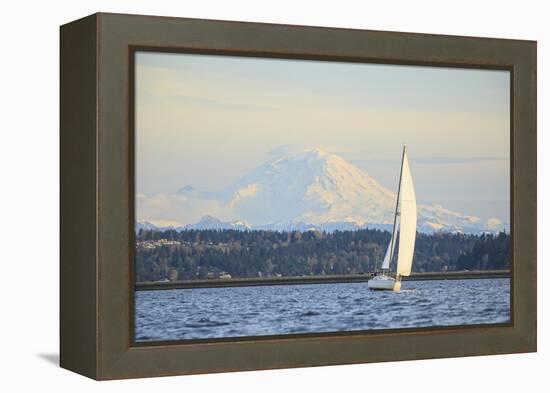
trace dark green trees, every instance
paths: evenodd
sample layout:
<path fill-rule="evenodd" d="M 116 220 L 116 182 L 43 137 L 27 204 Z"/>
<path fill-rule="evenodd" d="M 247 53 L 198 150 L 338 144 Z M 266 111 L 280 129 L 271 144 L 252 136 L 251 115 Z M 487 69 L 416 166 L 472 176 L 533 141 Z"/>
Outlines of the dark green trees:
<path fill-rule="evenodd" d="M 152 231 L 142 230 L 137 234 L 136 253 L 136 281 L 155 281 L 177 276 L 171 271 L 176 269 L 178 280 L 186 280 L 217 277 L 225 272 L 230 274 L 233 278 L 246 277 L 301 276 L 344 274 L 359 274 L 373 271 L 383 258 L 390 236 L 389 232 L 366 229 L 355 231 L 338 231 L 331 233 L 315 231 L 299 232 L 249 231 L 227 230 Z M 475 235 L 443 233 L 427 234 L 418 233 L 416 243 L 413 270 L 419 272 L 435 271 L 504 269 L 509 267 L 509 235 L 504 233 Z"/>

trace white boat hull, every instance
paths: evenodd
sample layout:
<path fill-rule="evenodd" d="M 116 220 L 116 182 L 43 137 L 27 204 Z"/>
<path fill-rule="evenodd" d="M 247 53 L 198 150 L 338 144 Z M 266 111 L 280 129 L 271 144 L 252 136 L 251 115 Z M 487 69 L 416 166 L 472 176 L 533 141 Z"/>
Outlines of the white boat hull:
<path fill-rule="evenodd" d="M 401 287 L 401 283 L 393 278 L 388 276 L 383 275 L 379 275 L 368 281 L 368 288 L 371 290 L 380 290 L 399 291 Z"/>

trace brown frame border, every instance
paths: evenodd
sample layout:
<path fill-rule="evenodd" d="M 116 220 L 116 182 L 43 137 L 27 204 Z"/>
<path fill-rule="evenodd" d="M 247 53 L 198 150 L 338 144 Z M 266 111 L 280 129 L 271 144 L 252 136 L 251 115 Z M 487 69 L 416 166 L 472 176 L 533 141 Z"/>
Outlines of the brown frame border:
<path fill-rule="evenodd" d="M 525 41 L 234 22 L 111 14 L 96 14 L 61 27 L 61 366 L 96 379 L 106 379 L 311 366 L 536 351 L 536 42 Z M 208 53 L 340 61 L 502 69 L 511 70 L 511 174 L 512 281 L 512 324 L 367 332 L 269 337 L 203 342 L 176 342 L 134 346 L 130 326 L 133 310 L 130 306 L 133 290 L 132 278 L 133 196 L 133 148 L 130 130 L 133 114 L 128 95 L 132 71 L 129 66 L 132 48 L 153 48 L 157 51 Z"/>

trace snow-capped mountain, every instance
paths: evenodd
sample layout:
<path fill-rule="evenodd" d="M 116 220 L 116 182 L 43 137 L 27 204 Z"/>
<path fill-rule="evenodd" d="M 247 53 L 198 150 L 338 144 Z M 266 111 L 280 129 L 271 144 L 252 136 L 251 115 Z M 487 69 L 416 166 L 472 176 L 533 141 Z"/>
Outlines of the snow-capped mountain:
<path fill-rule="evenodd" d="M 309 149 L 272 160 L 262 165 L 245 176 L 236 184 L 226 191 L 226 206 L 233 211 L 234 216 L 247 221 L 254 227 L 269 229 L 294 229 L 313 228 L 328 230 L 373 227 L 388 228 L 393 222 L 396 193 L 384 187 L 364 171 L 336 155 L 320 149 Z M 445 230 L 450 231 L 477 231 L 502 227 L 498 220 L 493 219 L 490 226 L 477 217 L 464 215 L 444 208 L 438 205 L 418 205 L 418 228 L 423 231 Z"/>
<path fill-rule="evenodd" d="M 140 220 L 137 221 L 135 227 L 136 233 L 140 230 L 165 230 L 172 229 L 177 231 L 188 230 L 198 230 L 215 229 L 213 230 L 230 229 L 246 231 L 254 229 L 253 227 L 244 221 L 238 220 L 229 222 L 223 221 L 211 216 L 207 216 L 203 216 L 199 222 L 193 224 L 181 225 L 167 225 L 163 223 L 155 224 L 148 221 Z"/>
<path fill-rule="evenodd" d="M 239 220 L 228 222 L 224 222 L 214 217 L 210 216 L 204 216 L 198 223 L 185 225 L 176 229 L 183 230 L 199 229 L 197 230 L 205 229 L 226 229 L 245 230 L 249 230 L 253 229 L 249 224 L 244 221 Z"/>
<path fill-rule="evenodd" d="M 389 223 L 393 221 L 393 210 L 395 206 L 394 194 L 383 187 L 367 174 L 338 156 L 319 149 L 310 149 L 269 161 L 243 177 L 238 183 L 226 190 L 226 206 L 233 211 L 234 215 L 256 226 L 280 222 L 301 222 L 309 224 L 322 224 L 332 222 L 352 222 L 361 225 L 368 222 Z"/>
<path fill-rule="evenodd" d="M 137 221 L 135 227 L 136 231 L 142 230 L 155 230 L 159 228 L 158 226 L 148 221 L 142 220 L 144 221 Z"/>
<path fill-rule="evenodd" d="M 393 223 L 396 193 L 384 187 L 364 171 L 336 155 L 320 149 L 308 149 L 270 160 L 244 176 L 241 180 L 219 193 L 208 193 L 208 198 L 216 198 L 222 207 L 219 213 L 230 220 L 222 221 L 207 213 L 198 223 L 186 225 L 177 229 L 223 229 L 308 230 L 316 229 L 329 231 L 358 229 L 367 227 L 389 229 Z M 438 231 L 462 231 L 466 232 L 495 231 L 503 228 L 503 223 L 496 219 L 491 219 L 486 222 L 479 218 L 455 212 L 438 205 L 418 205 L 418 230 L 427 232 Z M 187 186 L 185 192 L 188 197 L 206 195 Z"/>

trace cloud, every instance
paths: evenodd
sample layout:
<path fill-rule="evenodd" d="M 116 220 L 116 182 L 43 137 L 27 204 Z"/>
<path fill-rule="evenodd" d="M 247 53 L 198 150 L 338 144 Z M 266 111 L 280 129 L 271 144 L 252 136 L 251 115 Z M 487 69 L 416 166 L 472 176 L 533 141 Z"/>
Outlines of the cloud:
<path fill-rule="evenodd" d="M 225 220 L 227 214 L 224 210 L 221 201 L 214 199 L 203 199 L 193 196 L 178 194 L 165 194 L 161 193 L 152 195 L 146 195 L 139 192 L 136 196 L 136 219 L 139 221 L 148 221 L 152 222 L 167 221 L 171 222 L 173 226 L 189 224 L 197 222 L 205 215 L 212 215 Z"/>
<path fill-rule="evenodd" d="M 446 166 L 470 164 L 503 163 L 509 161 L 509 158 L 499 157 L 462 157 L 458 156 L 450 157 L 430 156 L 416 157 L 409 157 L 409 161 L 414 165 L 431 166 Z M 390 158 L 359 159 L 355 157 L 349 157 L 357 166 L 368 168 L 395 166 L 396 157 Z"/>
<path fill-rule="evenodd" d="M 417 164 L 424 165 L 443 165 L 466 164 L 478 163 L 491 162 L 501 162 L 508 161 L 508 159 L 503 157 L 431 157 L 420 157 L 412 158 L 411 161 Z"/>

